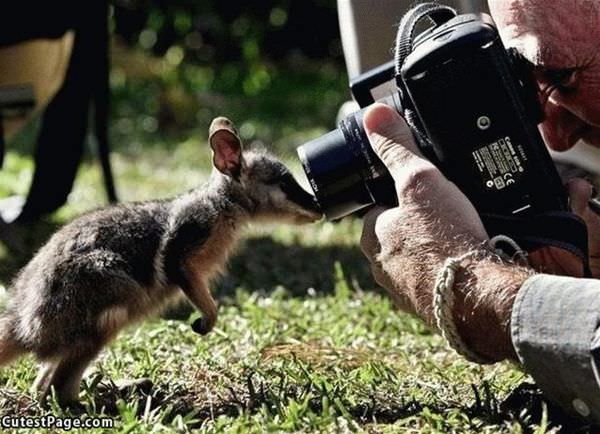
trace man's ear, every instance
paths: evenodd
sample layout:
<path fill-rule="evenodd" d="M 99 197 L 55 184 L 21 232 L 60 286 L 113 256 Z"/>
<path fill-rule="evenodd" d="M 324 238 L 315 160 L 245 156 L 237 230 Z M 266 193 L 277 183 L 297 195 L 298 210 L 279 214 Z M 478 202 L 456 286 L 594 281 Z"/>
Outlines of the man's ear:
<path fill-rule="evenodd" d="M 222 173 L 237 179 L 239 178 L 243 164 L 242 149 L 242 144 L 238 133 L 234 125 L 229 119 L 222 117 L 218 117 L 213 120 L 209 129 L 209 141 L 213 154 L 213 165 Z"/>

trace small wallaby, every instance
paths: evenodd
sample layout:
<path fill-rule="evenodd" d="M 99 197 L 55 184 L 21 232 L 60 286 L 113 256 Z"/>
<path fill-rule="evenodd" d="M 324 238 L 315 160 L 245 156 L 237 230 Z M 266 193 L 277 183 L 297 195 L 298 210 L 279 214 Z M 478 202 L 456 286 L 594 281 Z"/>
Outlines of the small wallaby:
<path fill-rule="evenodd" d="M 217 306 L 209 290 L 209 282 L 224 266 L 238 234 L 247 222 L 265 220 L 299 223 L 312 222 L 322 218 L 314 198 L 298 184 L 284 164 L 266 152 L 243 150 L 237 130 L 227 118 L 219 117 L 212 121 L 209 132 L 209 142 L 213 152 L 214 169 L 207 184 L 173 199 L 133 203 L 107 207 L 79 217 L 54 234 L 17 276 L 12 286 L 11 298 L 0 320 L 0 365 L 8 363 L 24 353 L 33 352 L 42 365 L 33 387 L 44 397 L 53 387 L 60 405 L 77 404 L 81 378 L 86 368 L 104 346 L 124 327 L 160 310 L 183 294 L 204 315 L 192 325 L 196 333 L 205 334 L 212 329 L 217 318 Z"/>

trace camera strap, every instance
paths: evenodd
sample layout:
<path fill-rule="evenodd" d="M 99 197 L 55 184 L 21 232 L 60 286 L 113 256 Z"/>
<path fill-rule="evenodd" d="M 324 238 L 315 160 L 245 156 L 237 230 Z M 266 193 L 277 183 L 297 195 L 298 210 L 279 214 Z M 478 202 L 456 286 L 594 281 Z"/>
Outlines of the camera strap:
<path fill-rule="evenodd" d="M 502 234 L 514 239 L 522 248 L 529 252 L 548 246 L 559 248 L 567 251 L 578 257 L 582 261 L 584 277 L 591 277 L 589 262 L 588 239 L 587 228 L 583 220 L 573 213 L 565 211 L 550 211 L 541 214 L 524 217 L 489 214 L 481 214 L 482 221 L 490 236 Z"/>
<path fill-rule="evenodd" d="M 427 18 L 437 27 L 457 16 L 457 11 L 450 7 L 442 4 L 431 2 L 425 2 L 417 5 L 410 9 L 403 17 L 399 24 L 396 39 L 394 54 L 394 64 L 397 88 L 402 95 L 402 99 L 405 103 L 403 110 L 403 116 L 413 133 L 421 148 L 425 151 L 428 156 L 434 158 L 430 151 L 434 148 L 428 137 L 424 132 L 413 107 L 409 104 L 409 98 L 404 98 L 407 93 L 401 78 L 401 70 L 407 57 L 412 53 L 414 46 L 414 37 L 417 26 L 423 19 Z"/>
<path fill-rule="evenodd" d="M 407 56 L 413 51 L 413 42 L 416 29 L 418 23 L 425 18 L 429 19 L 437 26 L 441 25 L 453 18 L 457 16 L 457 11 L 451 7 L 438 3 L 428 2 L 419 4 L 409 10 L 403 17 L 399 25 L 396 39 L 395 58 L 396 76 L 399 77 L 401 69 Z"/>

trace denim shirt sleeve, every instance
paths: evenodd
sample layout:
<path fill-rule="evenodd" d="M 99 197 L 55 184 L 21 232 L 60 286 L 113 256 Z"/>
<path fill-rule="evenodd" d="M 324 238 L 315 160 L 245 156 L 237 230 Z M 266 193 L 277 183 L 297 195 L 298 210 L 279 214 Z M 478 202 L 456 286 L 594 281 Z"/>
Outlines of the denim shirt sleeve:
<path fill-rule="evenodd" d="M 563 277 L 539 274 L 531 277 L 524 283 L 516 297 L 511 319 L 512 342 L 523 366 L 549 398 L 559 404 L 568 412 L 600 424 L 600 390 L 598 372 L 600 364 L 600 334 L 597 329 L 600 322 L 600 280 Z"/>

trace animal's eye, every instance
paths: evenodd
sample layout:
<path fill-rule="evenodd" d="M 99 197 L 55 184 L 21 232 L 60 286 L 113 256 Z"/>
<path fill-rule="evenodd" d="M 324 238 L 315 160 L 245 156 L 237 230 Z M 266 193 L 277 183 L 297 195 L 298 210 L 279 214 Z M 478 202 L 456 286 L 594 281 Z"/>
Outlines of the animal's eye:
<path fill-rule="evenodd" d="M 273 185 L 277 184 L 281 182 L 281 177 L 279 176 L 274 176 L 276 177 L 272 177 L 265 180 L 264 183 L 268 185 Z"/>
<path fill-rule="evenodd" d="M 288 172 L 282 172 L 275 175 L 274 175 L 264 181 L 265 183 L 269 185 L 284 184 L 289 181 L 290 177 L 291 178 L 293 179 L 292 175 Z"/>
<path fill-rule="evenodd" d="M 571 92 L 575 89 L 578 76 L 578 70 L 575 68 L 565 68 L 561 69 L 545 69 L 542 74 L 546 82 L 552 87 L 560 92 L 565 93 Z"/>

